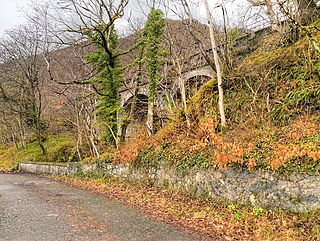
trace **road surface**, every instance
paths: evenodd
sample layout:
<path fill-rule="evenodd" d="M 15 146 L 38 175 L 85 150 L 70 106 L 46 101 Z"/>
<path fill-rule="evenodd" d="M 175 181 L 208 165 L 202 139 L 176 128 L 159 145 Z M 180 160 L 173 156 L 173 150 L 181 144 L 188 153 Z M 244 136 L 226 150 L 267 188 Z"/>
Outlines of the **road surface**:
<path fill-rule="evenodd" d="M 29 175 L 5 174 L 0 174 L 0 241 L 47 241 L 82 240 L 129 241 L 133 240 L 142 241 L 146 240 L 151 241 L 184 241 L 199 240 L 184 233 L 167 224 L 156 221 L 146 216 L 131 208 L 125 206 L 117 202 L 87 191 L 75 189 L 41 177 Z"/>

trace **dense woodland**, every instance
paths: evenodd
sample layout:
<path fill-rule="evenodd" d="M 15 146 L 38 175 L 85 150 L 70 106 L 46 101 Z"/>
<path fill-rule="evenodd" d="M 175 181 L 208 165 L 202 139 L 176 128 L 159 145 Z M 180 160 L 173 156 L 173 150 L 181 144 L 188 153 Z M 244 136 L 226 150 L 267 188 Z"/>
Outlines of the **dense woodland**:
<path fill-rule="evenodd" d="M 180 168 L 198 167 L 240 165 L 251 169 L 259 167 L 276 169 L 287 168 L 302 171 L 319 171 L 320 151 L 320 39 L 319 2 L 311 0 L 287 1 L 249 1 L 254 14 L 242 18 L 238 26 L 229 25 L 228 10 L 223 3 L 219 5 L 224 17 L 222 22 L 215 19 L 207 1 L 199 1 L 198 5 L 185 0 L 167 1 L 144 1 L 138 3 L 145 15 L 145 21 L 131 17 L 130 26 L 126 36 L 120 35 L 116 24 L 129 13 L 129 0 L 85 0 L 61 0 L 54 3 L 34 6 L 26 24 L 10 31 L 0 40 L 0 145 L 0 163 L 3 168 L 11 168 L 19 161 L 50 161 L 59 162 L 82 161 L 133 162 L 139 165 L 175 165 Z M 185 79 L 185 71 L 195 70 L 203 66 L 211 66 L 212 77 L 201 76 Z M 206 23 L 201 23 L 197 14 L 202 3 L 206 10 Z M 130 92 L 130 98 L 124 101 L 122 97 L 125 91 Z M 258 26 L 262 19 L 268 26 Z M 258 23 L 254 28 L 250 28 L 251 22 Z M 291 166 L 285 163 L 296 163 Z"/>

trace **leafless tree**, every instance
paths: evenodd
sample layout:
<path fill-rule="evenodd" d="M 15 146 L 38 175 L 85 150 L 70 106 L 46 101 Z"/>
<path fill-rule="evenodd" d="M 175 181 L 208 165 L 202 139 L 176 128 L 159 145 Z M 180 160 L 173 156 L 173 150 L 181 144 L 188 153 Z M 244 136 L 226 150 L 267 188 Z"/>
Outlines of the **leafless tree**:
<path fill-rule="evenodd" d="M 97 98 L 94 91 L 90 85 L 71 85 L 66 87 L 55 90 L 54 89 L 54 93 L 64 100 L 63 108 L 64 108 L 66 115 L 67 121 L 73 125 L 76 135 L 77 140 L 76 144 L 77 152 L 79 160 L 82 160 L 85 155 L 89 153 L 94 157 L 99 157 L 100 155 L 99 139 L 98 135 L 99 131 L 97 127 L 97 123 L 95 110 L 97 105 Z"/>
<path fill-rule="evenodd" d="M 222 83 L 222 74 L 219 59 L 218 53 L 213 24 L 213 19 L 210 11 L 208 2 L 204 0 L 205 9 L 206 7 L 207 18 L 209 29 L 212 50 L 214 57 L 214 62 L 212 63 L 211 59 L 203 48 L 200 41 L 200 48 L 202 53 L 206 59 L 207 61 L 215 70 L 218 82 L 219 100 L 219 108 L 220 112 L 221 126 L 224 127 L 226 126 L 226 120 L 224 110 L 223 92 Z M 196 39 L 196 36 L 194 32 L 196 30 L 191 26 L 193 26 L 194 18 L 189 4 L 187 0 L 181 0 L 182 5 L 189 18 L 189 21 L 190 31 Z M 199 40 L 195 40 L 198 41 L 199 43 Z"/>
<path fill-rule="evenodd" d="M 268 0 L 247 0 L 253 6 L 264 8 L 265 12 L 269 19 L 272 29 L 283 33 L 282 22 L 285 21 L 289 22 L 298 28 L 304 25 L 307 25 L 316 20 L 320 15 L 320 11 L 316 4 L 315 0 L 299 0 L 295 1 L 291 0 L 290 1 L 274 0 L 276 1 Z"/>
<path fill-rule="evenodd" d="M 33 25 L 26 25 L 8 32 L 5 39 L 0 42 L 1 62 L 5 63 L 7 69 L 6 74 L 1 78 L 3 79 L 0 84 L 0 95 L 3 100 L 7 102 L 12 111 L 22 117 L 27 126 L 33 130 L 43 154 L 47 154 L 43 142 L 43 137 L 42 135 L 45 128 L 45 124 L 42 117 L 43 109 L 42 89 L 44 81 L 41 76 L 42 62 L 40 57 L 44 51 L 41 32 L 37 26 Z"/>
<path fill-rule="evenodd" d="M 220 64 L 219 59 L 216 41 L 215 38 L 213 23 L 213 18 L 210 10 L 209 5 L 207 0 L 204 0 L 204 3 L 206 11 L 209 28 L 211 42 L 215 65 L 218 83 L 219 101 L 219 106 L 221 122 L 222 127 L 226 127 L 226 121 L 224 109 L 224 98 L 222 84 L 222 73 Z"/>

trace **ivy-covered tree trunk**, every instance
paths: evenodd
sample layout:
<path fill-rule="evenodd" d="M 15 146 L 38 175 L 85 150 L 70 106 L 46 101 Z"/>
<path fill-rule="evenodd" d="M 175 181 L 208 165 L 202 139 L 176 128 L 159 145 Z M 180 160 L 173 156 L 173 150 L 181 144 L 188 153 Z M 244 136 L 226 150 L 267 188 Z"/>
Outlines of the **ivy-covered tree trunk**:
<path fill-rule="evenodd" d="M 92 64 L 97 73 L 91 80 L 94 88 L 99 95 L 100 96 L 97 111 L 97 113 L 101 121 L 106 127 L 106 133 L 104 138 L 109 142 L 113 142 L 118 146 L 120 143 L 121 135 L 121 125 L 122 123 L 120 113 L 121 108 L 120 103 L 119 90 L 124 80 L 119 58 L 121 55 L 118 50 L 118 36 L 113 26 L 102 25 L 92 30 L 89 36 L 90 41 L 97 48 L 86 56 L 87 60 Z"/>
<path fill-rule="evenodd" d="M 154 131 L 154 107 L 157 94 L 157 89 L 159 76 L 158 69 L 158 59 L 157 50 L 155 47 L 153 50 L 149 50 L 149 57 L 148 62 L 149 82 L 149 89 L 148 106 L 147 125 L 149 132 L 150 136 Z"/>
<path fill-rule="evenodd" d="M 153 134 L 154 128 L 154 123 L 153 125 L 154 117 L 154 100 L 152 101 L 153 100 L 148 100 L 148 107 L 147 120 L 147 124 L 149 135 Z"/>
<path fill-rule="evenodd" d="M 144 33 L 145 42 L 146 46 L 146 58 L 148 74 L 149 82 L 148 110 L 147 123 L 149 134 L 152 134 L 154 131 L 154 113 L 155 101 L 157 96 L 157 92 L 158 84 L 160 77 L 159 70 L 160 72 L 161 62 L 160 58 L 161 54 L 160 45 L 165 26 L 165 20 L 164 15 L 162 11 L 158 9 L 152 9 L 148 17 L 145 28 Z"/>
<path fill-rule="evenodd" d="M 90 52 L 86 56 L 86 60 L 91 64 L 93 76 L 90 80 L 77 81 L 78 84 L 91 84 L 96 92 L 99 96 L 96 111 L 100 126 L 105 127 L 105 135 L 101 138 L 110 144 L 119 144 L 120 128 L 118 128 L 121 123 L 117 121 L 121 111 L 119 90 L 124 81 L 123 72 L 120 57 L 130 52 L 132 48 L 126 51 L 122 51 L 118 45 L 118 36 L 114 26 L 116 21 L 124 16 L 125 10 L 130 0 L 92 0 L 88 1 L 78 0 L 64 0 L 62 4 L 58 6 L 59 12 L 65 13 L 68 17 L 59 19 L 63 25 L 67 28 L 67 32 L 82 36 L 91 45 Z M 72 21 L 69 20 L 72 15 Z"/>

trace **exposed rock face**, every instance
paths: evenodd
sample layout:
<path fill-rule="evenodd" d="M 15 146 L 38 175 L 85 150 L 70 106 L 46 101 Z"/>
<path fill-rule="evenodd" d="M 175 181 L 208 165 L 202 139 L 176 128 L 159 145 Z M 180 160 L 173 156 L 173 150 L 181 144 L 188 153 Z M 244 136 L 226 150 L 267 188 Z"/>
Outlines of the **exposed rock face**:
<path fill-rule="evenodd" d="M 132 180 L 144 181 L 152 184 L 156 186 L 161 186 L 176 190 L 192 193 L 198 196 L 206 195 L 216 199 L 249 204 L 259 207 L 270 208 L 281 208 L 293 211 L 301 212 L 320 209 L 320 176 L 313 176 L 298 174 L 291 174 L 285 177 L 279 176 L 272 172 L 259 170 L 252 172 L 238 169 L 220 170 L 197 170 L 191 171 L 187 174 L 183 174 L 171 169 L 156 169 L 134 168 L 128 165 L 115 165 L 111 164 L 95 165 L 79 165 L 81 164 L 65 165 L 32 164 L 22 163 L 19 166 L 19 170 L 34 173 L 48 173 L 58 175 L 68 175 L 77 173 L 82 173 L 97 172 L 105 175 Z"/>

